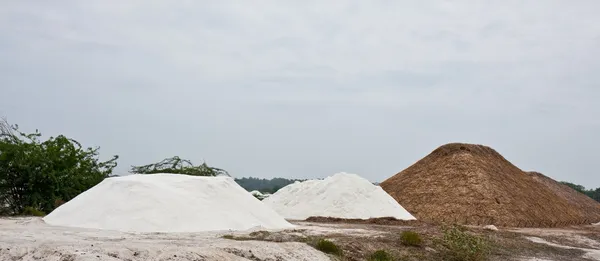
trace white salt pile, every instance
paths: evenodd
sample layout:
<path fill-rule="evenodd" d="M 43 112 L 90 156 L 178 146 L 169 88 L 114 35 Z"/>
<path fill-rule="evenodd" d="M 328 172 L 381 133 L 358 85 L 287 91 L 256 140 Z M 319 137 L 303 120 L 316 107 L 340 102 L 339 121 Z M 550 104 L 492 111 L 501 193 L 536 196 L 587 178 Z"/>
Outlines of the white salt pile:
<path fill-rule="evenodd" d="M 416 219 L 395 200 L 380 187 L 374 185 L 367 180 L 355 174 L 339 173 L 321 180 L 310 180 L 289 185 L 262 201 L 287 219 L 302 220 L 312 216 L 332 217 L 354 219 L 364 219 L 382 217 L 392 217 L 403 220 L 412 220 Z"/>
<path fill-rule="evenodd" d="M 264 194 L 257 190 L 254 190 L 250 192 L 251 195 L 260 200 L 262 200 L 270 196 L 270 194 L 268 193 L 264 193 Z"/>
<path fill-rule="evenodd" d="M 61 206 L 44 218 L 45 222 L 51 225 L 114 230 L 130 232 L 189 232 L 231 230 L 245 230 L 257 227 L 268 229 L 278 229 L 294 227 L 278 214 L 258 200 L 228 177 L 201 177 L 171 174 L 152 174 L 150 175 L 134 175 L 109 178 Z"/>

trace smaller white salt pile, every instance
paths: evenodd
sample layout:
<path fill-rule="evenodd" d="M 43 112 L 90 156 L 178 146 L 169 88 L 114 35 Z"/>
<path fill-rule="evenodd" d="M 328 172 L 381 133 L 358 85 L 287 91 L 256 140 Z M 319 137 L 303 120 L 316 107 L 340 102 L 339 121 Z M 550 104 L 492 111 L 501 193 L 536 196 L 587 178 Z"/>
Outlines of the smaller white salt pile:
<path fill-rule="evenodd" d="M 138 232 L 189 232 L 235 230 L 245 230 L 257 227 L 268 229 L 280 229 L 294 227 L 285 219 L 258 200 L 228 177 L 204 177 L 170 174 L 153 174 L 149 175 L 136 175 L 108 178 L 64 204 L 45 217 L 44 221 L 50 225 Z"/>
<path fill-rule="evenodd" d="M 321 180 L 309 180 L 288 185 L 262 201 L 287 219 L 298 220 L 304 220 L 311 216 L 330 217 L 353 219 L 365 219 L 381 217 L 392 217 L 402 220 L 416 220 L 413 216 L 379 186 L 374 185 L 367 180 L 355 174 L 339 173 Z"/>
<path fill-rule="evenodd" d="M 251 195 L 260 200 L 264 200 L 266 198 L 270 196 L 270 194 L 268 193 L 263 193 L 257 190 L 254 190 L 250 192 Z"/>

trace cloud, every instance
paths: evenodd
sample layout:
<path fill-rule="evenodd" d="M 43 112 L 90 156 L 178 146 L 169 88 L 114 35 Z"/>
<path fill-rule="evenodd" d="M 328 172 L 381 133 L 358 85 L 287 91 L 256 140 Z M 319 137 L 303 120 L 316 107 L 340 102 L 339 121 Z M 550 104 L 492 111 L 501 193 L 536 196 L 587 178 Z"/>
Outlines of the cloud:
<path fill-rule="evenodd" d="M 23 126 L 71 135 L 89 145 L 101 145 L 106 154 L 121 154 L 121 171 L 133 164 L 142 164 L 173 155 L 208 161 L 241 176 L 320 177 L 338 171 L 355 171 L 373 180 L 381 180 L 397 172 L 440 145 L 454 140 L 489 144 L 524 169 L 538 169 L 555 178 L 600 187 L 600 180 L 592 176 L 594 164 L 589 156 L 571 157 L 563 162 L 557 146 L 582 155 L 592 155 L 600 142 L 593 134 L 600 130 L 600 124 L 594 120 L 600 109 L 600 76 L 596 73 L 600 68 L 600 26 L 595 12 L 600 6 L 597 1 L 582 1 L 577 4 L 555 1 L 541 3 L 512 0 L 493 3 L 466 1 L 305 1 L 301 3 L 221 1 L 213 2 L 183 1 L 73 1 L 49 2 L 39 1 L 7 1 L 0 3 L 0 92 L 10 98 L 0 105 L 0 112 Z"/>

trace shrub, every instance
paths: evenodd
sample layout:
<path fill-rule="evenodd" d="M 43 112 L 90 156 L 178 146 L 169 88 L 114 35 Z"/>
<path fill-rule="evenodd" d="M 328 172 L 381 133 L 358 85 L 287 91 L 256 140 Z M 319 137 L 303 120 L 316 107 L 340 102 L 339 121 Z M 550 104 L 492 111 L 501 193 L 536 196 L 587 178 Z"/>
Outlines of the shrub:
<path fill-rule="evenodd" d="M 44 212 L 32 207 L 25 207 L 22 214 L 28 216 L 33 216 L 42 217 L 46 215 Z"/>
<path fill-rule="evenodd" d="M 99 161 L 99 148 L 85 148 L 79 142 L 61 135 L 43 140 L 40 132 L 28 133 L 22 132 L 17 125 L 11 125 L 4 119 L 0 118 L 0 212 L 11 215 L 19 215 L 25 213 L 25 208 L 30 207 L 36 210 L 48 213 L 52 212 L 60 201 L 68 201 L 83 192 L 96 185 L 112 174 L 112 170 L 116 167 L 118 155 L 107 161 Z"/>
<path fill-rule="evenodd" d="M 183 174 L 197 176 L 214 176 L 225 175 L 229 176 L 228 172 L 222 169 L 217 168 L 208 166 L 206 163 L 197 166 L 193 164 L 190 160 L 182 159 L 177 156 L 173 156 L 175 157 L 167 158 L 157 163 L 150 164 L 141 166 L 132 166 L 130 172 L 136 174 L 155 174 L 160 173 Z"/>
<path fill-rule="evenodd" d="M 54 207 L 55 209 L 59 207 L 65 203 L 66 203 L 66 202 L 60 199 L 56 199 L 54 202 Z"/>
<path fill-rule="evenodd" d="M 422 241 L 421 237 L 418 233 L 411 231 L 404 231 L 401 233 L 401 237 L 400 239 L 402 244 L 406 246 L 420 246 L 422 245 Z"/>
<path fill-rule="evenodd" d="M 449 228 L 443 228 L 443 237 L 441 243 L 445 248 L 442 252 L 444 260 L 453 261 L 478 261 L 487 260 L 488 250 L 488 244 L 485 239 L 468 233 L 465 228 L 454 226 Z"/>
<path fill-rule="evenodd" d="M 327 254 L 331 254 L 339 256 L 342 254 L 342 250 L 334 243 L 333 242 L 326 239 L 321 239 L 317 241 L 315 248 Z"/>
<path fill-rule="evenodd" d="M 391 261 L 392 259 L 392 258 L 391 254 L 390 254 L 384 250 L 378 250 L 371 255 L 368 260 L 371 261 Z"/>

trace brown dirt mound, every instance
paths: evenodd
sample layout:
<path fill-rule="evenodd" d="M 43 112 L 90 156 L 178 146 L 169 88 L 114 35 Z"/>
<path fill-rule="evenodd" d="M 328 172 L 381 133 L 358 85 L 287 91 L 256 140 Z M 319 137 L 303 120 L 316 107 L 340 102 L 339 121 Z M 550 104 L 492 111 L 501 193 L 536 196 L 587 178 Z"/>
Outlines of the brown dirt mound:
<path fill-rule="evenodd" d="M 486 225 L 491 224 L 508 227 L 554 227 L 590 223 L 600 221 L 600 216 L 596 215 L 584 205 L 573 204 L 550 188 L 515 166 L 490 147 L 479 145 L 453 143 L 441 147 L 405 170 L 381 183 L 381 187 L 393 197 L 406 209 L 418 219 L 426 222 L 477 225 Z"/>
<path fill-rule="evenodd" d="M 585 195 L 575 190 L 568 186 L 554 180 L 538 172 L 527 172 L 533 179 L 542 184 L 552 191 L 557 195 L 568 202 L 571 205 L 577 207 L 580 211 L 584 212 L 583 215 L 588 216 L 594 217 L 595 219 L 600 220 L 600 203 Z"/>

